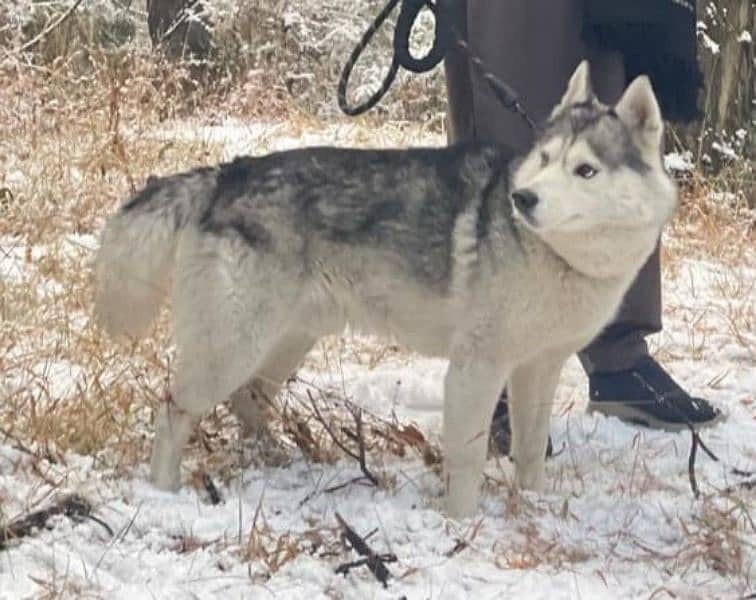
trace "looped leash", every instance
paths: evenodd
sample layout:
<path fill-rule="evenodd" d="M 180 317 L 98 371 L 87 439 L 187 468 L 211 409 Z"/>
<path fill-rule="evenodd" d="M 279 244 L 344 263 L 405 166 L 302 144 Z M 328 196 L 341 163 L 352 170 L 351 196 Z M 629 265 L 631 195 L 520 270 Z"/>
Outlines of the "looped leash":
<path fill-rule="evenodd" d="M 438 4 L 432 4 L 429 0 L 389 0 L 368 28 L 352 52 L 344 67 L 339 81 L 337 97 L 340 109 L 349 116 L 357 116 L 373 108 L 386 94 L 395 80 L 400 66 L 414 73 L 426 73 L 436 67 L 444 58 L 453 42 L 452 27 L 449 21 L 450 11 L 443 6 L 438 5 L 451 0 L 436 0 Z M 356 63 L 376 33 L 400 1 L 402 4 L 394 33 L 392 61 L 387 74 L 379 88 L 365 101 L 355 106 L 349 106 L 346 96 L 349 79 Z M 418 59 L 412 56 L 409 49 L 411 30 L 421 10 L 426 6 L 435 14 L 435 29 L 434 44 L 426 56 Z"/>
<path fill-rule="evenodd" d="M 434 5 L 428 0 L 404 0 L 400 12 L 395 29 L 393 44 L 395 57 L 400 66 L 414 73 L 425 73 L 430 71 L 442 61 L 454 43 L 453 27 L 450 4 L 457 0 L 437 0 Z M 434 13 L 435 22 L 434 43 L 426 56 L 418 59 L 414 58 L 410 52 L 410 37 L 412 28 L 422 9 L 426 6 Z"/>
<path fill-rule="evenodd" d="M 458 0 L 436 0 L 434 4 L 430 0 L 389 0 L 366 31 L 350 55 L 344 67 L 338 84 L 337 97 L 340 109 L 348 116 L 355 116 L 365 113 L 376 105 L 388 92 L 396 77 L 400 66 L 413 73 L 426 73 L 436 67 L 454 46 L 468 55 L 470 62 L 505 108 L 518 114 L 524 119 L 532 130 L 536 131 L 536 125 L 523 108 L 517 92 L 492 73 L 486 70 L 480 58 L 472 54 L 467 43 L 458 32 L 452 18 L 452 4 Z M 365 101 L 355 106 L 350 106 L 346 97 L 348 84 L 355 64 L 376 33 L 400 1 L 402 4 L 394 32 L 392 61 L 387 74 L 379 88 Z M 415 22 L 424 6 L 433 12 L 435 19 L 434 43 L 426 56 L 419 58 L 413 57 L 410 51 L 410 35 Z"/>
<path fill-rule="evenodd" d="M 356 106 L 349 106 L 346 96 L 348 82 L 355 64 L 377 31 L 388 17 L 400 0 L 389 0 L 366 31 L 352 52 L 343 69 L 338 85 L 337 96 L 340 109 L 348 116 L 357 116 L 371 109 L 383 98 L 390 88 L 398 72 L 399 65 L 395 52 L 389 70 L 380 87 L 364 102 Z"/>

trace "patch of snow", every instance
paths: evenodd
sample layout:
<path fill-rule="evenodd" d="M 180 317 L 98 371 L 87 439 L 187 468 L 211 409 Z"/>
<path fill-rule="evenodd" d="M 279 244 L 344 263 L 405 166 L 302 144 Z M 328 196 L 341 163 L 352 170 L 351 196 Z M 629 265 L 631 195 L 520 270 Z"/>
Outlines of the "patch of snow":
<path fill-rule="evenodd" d="M 664 157 L 664 164 L 666 169 L 670 171 L 681 172 L 690 172 L 695 168 L 692 160 L 693 154 L 689 151 L 684 152 L 680 153 L 675 152 L 666 154 Z"/>
<path fill-rule="evenodd" d="M 713 142 L 711 146 L 713 150 L 717 152 L 725 158 L 731 160 L 736 160 L 740 157 L 737 153 L 729 143 L 723 141 L 721 142 Z"/>
<path fill-rule="evenodd" d="M 11 169 L 4 174 L 4 182 L 6 186 L 12 189 L 20 189 L 28 184 L 28 179 L 26 175 L 21 171 L 17 169 Z"/>
<path fill-rule="evenodd" d="M 24 240 L 5 237 L 0 240 L 0 273 L 3 283 L 21 283 L 27 279 L 29 275 L 27 270 L 26 261 L 26 244 Z"/>
<path fill-rule="evenodd" d="M 720 45 L 710 38 L 708 34 L 703 31 L 699 31 L 699 37 L 701 38 L 703 46 L 708 50 L 714 55 L 719 54 L 720 50 Z"/>
<path fill-rule="evenodd" d="M 261 122 L 247 123 L 233 119 L 228 119 L 218 125 L 208 125 L 198 122 L 185 122 L 181 124 L 169 124 L 164 129 L 153 132 L 156 138 L 163 141 L 179 139 L 185 141 L 219 145 L 223 147 L 223 159 L 228 160 L 241 155 L 259 155 L 271 152 L 322 145 L 349 146 L 391 147 L 396 146 L 396 134 L 392 131 L 390 136 L 377 128 L 369 140 L 364 139 L 364 129 L 344 120 L 325 124 L 322 128 L 300 131 L 285 123 L 269 123 Z M 446 144 L 446 137 L 440 134 L 429 134 L 425 132 L 422 139 L 424 145 L 442 146 Z M 420 142 L 416 133 L 407 138 L 407 144 Z"/>
<path fill-rule="evenodd" d="M 734 205 L 737 201 L 738 196 L 734 193 L 730 192 L 724 192 L 714 191 L 709 194 L 709 198 L 713 201 L 719 203 L 727 205 Z"/>

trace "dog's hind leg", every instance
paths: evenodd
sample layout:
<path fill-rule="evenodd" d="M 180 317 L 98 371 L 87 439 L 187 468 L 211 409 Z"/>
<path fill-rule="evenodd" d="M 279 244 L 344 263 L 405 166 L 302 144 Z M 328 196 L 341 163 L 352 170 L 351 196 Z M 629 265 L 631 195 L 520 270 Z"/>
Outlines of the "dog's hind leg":
<path fill-rule="evenodd" d="M 190 324 L 177 314 L 175 329 L 176 333 L 178 357 L 171 402 L 164 405 L 158 417 L 151 467 L 152 479 L 158 488 L 174 490 L 180 486 L 179 470 L 182 452 L 194 425 L 208 410 L 225 400 L 248 379 L 250 372 L 254 372 L 275 345 L 273 315 L 266 315 L 271 320 L 260 319 L 253 333 L 241 334 L 249 322 L 239 323 L 234 335 L 228 326 L 233 320 L 221 302 L 205 310 L 201 318 L 193 317 Z M 226 326 L 219 327 L 219 319 L 225 319 Z"/>
<path fill-rule="evenodd" d="M 554 395 L 561 370 L 566 358 L 562 353 L 543 354 L 529 363 L 517 367 L 513 371 L 508 385 L 509 411 L 512 434 L 511 458 L 515 466 L 516 482 L 521 488 L 537 491 L 544 491 L 546 482 L 545 477 L 545 458 L 548 441 L 550 419 Z"/>
<path fill-rule="evenodd" d="M 452 359 L 445 380 L 443 432 L 444 473 L 447 497 L 447 512 L 451 517 L 460 518 L 473 515 L 477 507 L 480 486 L 487 453 L 489 428 L 495 405 L 507 376 L 505 368 L 483 358 L 468 355 L 458 360 Z"/>
<path fill-rule="evenodd" d="M 192 235 L 188 253 L 182 259 L 175 285 L 173 302 L 174 332 L 178 355 L 171 402 L 164 404 L 158 416 L 151 465 L 151 476 L 156 487 L 175 491 L 180 485 L 180 465 L 182 451 L 197 420 L 211 408 L 224 401 L 254 373 L 274 347 L 286 317 L 292 310 L 283 299 L 296 297 L 297 290 L 283 289 L 263 273 L 257 276 L 253 265 L 239 265 L 239 260 L 226 264 L 208 241 Z M 237 281 L 245 281 L 241 287 Z"/>
<path fill-rule="evenodd" d="M 266 424 L 272 403 L 287 378 L 293 373 L 316 342 L 317 338 L 307 333 L 287 333 L 279 340 L 260 366 L 252 379 L 231 395 L 231 411 L 241 420 L 244 435 L 266 441 L 268 432 Z"/>

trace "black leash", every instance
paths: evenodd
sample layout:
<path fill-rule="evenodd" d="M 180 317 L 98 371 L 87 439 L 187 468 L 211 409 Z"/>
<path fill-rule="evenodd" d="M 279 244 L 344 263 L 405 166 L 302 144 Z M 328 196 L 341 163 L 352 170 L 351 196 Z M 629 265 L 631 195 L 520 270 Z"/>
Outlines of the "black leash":
<path fill-rule="evenodd" d="M 357 106 L 350 107 L 346 97 L 348 82 L 355 64 L 373 37 L 400 0 L 390 0 L 379 13 L 372 24 L 368 28 L 352 52 L 343 69 L 338 85 L 337 96 L 340 109 L 348 116 L 357 116 L 373 108 L 387 93 L 394 81 L 399 69 L 399 65 L 395 50 L 390 68 L 379 89 L 365 101 Z"/>
<path fill-rule="evenodd" d="M 472 54 L 467 43 L 459 33 L 454 23 L 452 7 L 458 0 L 412 0 L 389 0 L 368 28 L 352 52 L 344 67 L 338 85 L 337 97 L 340 110 L 351 117 L 365 113 L 376 105 L 389 90 L 395 79 L 400 66 L 413 73 L 427 73 L 438 65 L 453 48 L 463 51 L 479 74 L 487 83 L 497 98 L 505 108 L 519 114 L 527 123 L 532 130 L 536 131 L 536 125 L 523 108 L 517 92 L 492 73 L 486 70 L 480 58 Z M 346 98 L 348 83 L 355 65 L 375 34 L 400 1 L 402 4 L 394 33 L 392 61 L 388 72 L 379 88 L 365 101 L 355 106 L 350 106 Z M 435 21 L 434 43 L 426 56 L 419 58 L 412 57 L 410 50 L 410 39 L 411 31 L 421 11 L 425 6 L 434 13 Z"/>

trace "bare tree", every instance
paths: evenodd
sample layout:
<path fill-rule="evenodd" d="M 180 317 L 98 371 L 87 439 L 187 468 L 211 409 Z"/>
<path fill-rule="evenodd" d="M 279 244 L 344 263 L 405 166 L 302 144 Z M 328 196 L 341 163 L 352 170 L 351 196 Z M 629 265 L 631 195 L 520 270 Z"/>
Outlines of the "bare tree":
<path fill-rule="evenodd" d="M 717 134 L 724 131 L 732 134 L 740 130 L 746 133 L 744 152 L 746 156 L 756 157 L 756 132 L 753 125 L 756 120 L 756 90 L 754 42 L 756 35 L 756 6 L 752 0 L 697 0 L 700 20 L 706 25 L 700 33 L 701 49 L 700 55 L 706 83 L 704 91 L 705 125 Z"/>
<path fill-rule="evenodd" d="M 162 50 L 170 57 L 174 59 L 185 58 L 204 59 L 208 57 L 212 47 L 209 23 L 200 0 L 147 0 L 148 26 L 154 48 Z"/>

